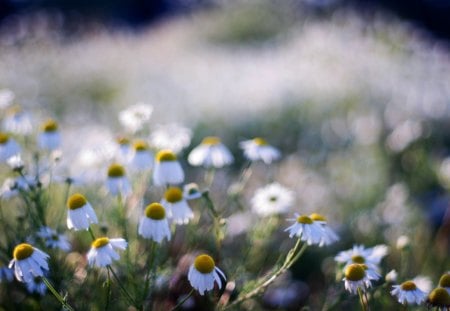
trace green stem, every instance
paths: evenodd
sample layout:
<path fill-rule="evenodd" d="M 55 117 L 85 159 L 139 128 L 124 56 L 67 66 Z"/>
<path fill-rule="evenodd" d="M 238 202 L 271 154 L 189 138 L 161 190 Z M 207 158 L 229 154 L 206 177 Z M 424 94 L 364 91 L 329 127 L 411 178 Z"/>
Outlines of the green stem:
<path fill-rule="evenodd" d="M 117 283 L 119 287 L 127 299 L 129 304 L 135 307 L 137 306 L 137 305 L 132 297 L 128 292 L 122 285 L 120 280 L 110 265 L 108 265 L 106 266 L 109 271 L 110 271 Z"/>
<path fill-rule="evenodd" d="M 74 311 L 73 307 L 70 306 L 66 301 L 56 290 L 52 285 L 47 278 L 43 277 L 42 278 L 43 281 L 47 287 L 61 304 L 65 309 L 70 311 Z"/>
<path fill-rule="evenodd" d="M 191 290 L 186 297 L 185 297 L 173 308 L 170 310 L 173 311 L 178 310 L 184 303 L 185 302 L 193 295 L 194 291 L 194 289 L 191 289 Z"/>
<path fill-rule="evenodd" d="M 215 235 L 216 245 L 217 250 L 219 251 L 221 247 L 221 238 L 220 217 L 214 206 L 213 202 L 209 196 L 209 192 L 205 191 L 202 195 L 205 201 L 206 205 L 207 208 L 211 215 L 213 219 L 213 227 Z"/>
<path fill-rule="evenodd" d="M 150 282 L 153 277 L 154 273 L 153 274 L 155 264 L 156 262 L 156 256 L 157 242 L 152 241 L 151 251 L 149 256 L 149 260 L 148 261 L 150 262 L 148 271 L 147 272 L 145 279 L 145 283 L 143 295 L 142 300 L 142 305 L 144 305 L 145 298 L 147 297 L 147 293 L 150 285 Z"/>
<path fill-rule="evenodd" d="M 359 286 L 357 290 L 358 292 L 359 298 L 361 306 L 363 311 L 367 311 L 365 302 L 364 301 L 363 295 L 362 291 L 360 287 Z"/>
<path fill-rule="evenodd" d="M 106 289 L 106 296 L 105 311 L 107 311 L 109 308 L 111 293 L 111 283 L 110 272 L 111 271 L 107 270 L 107 274 Z"/>
<path fill-rule="evenodd" d="M 96 239 L 91 227 L 89 225 L 88 230 L 93 241 L 97 240 Z"/>

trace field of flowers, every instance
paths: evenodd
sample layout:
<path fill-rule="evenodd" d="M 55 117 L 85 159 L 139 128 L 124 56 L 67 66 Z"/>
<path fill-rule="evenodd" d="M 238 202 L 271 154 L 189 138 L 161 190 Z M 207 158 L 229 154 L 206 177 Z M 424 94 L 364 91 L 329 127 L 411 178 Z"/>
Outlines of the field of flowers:
<path fill-rule="evenodd" d="M 295 13 L 286 5 L 257 4 L 251 2 L 167 20 L 138 33 L 110 32 L 97 25 L 85 34 L 68 38 L 56 30 L 63 21 L 51 15 L 38 15 L 16 21 L 0 31 L 0 310 L 425 310 L 450 310 L 450 100 L 450 61 L 448 47 L 411 26 L 380 14 L 364 20 L 347 11 L 315 15 Z"/>

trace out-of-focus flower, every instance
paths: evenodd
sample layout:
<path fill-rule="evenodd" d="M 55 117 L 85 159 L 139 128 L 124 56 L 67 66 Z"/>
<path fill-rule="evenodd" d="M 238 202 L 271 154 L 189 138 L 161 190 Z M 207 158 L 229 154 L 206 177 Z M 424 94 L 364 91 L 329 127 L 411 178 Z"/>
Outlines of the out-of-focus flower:
<path fill-rule="evenodd" d="M 123 127 L 131 133 L 135 133 L 143 128 L 144 124 L 149 120 L 152 114 L 153 110 L 153 106 L 141 102 L 134 105 L 130 106 L 126 109 L 119 112 L 119 120 Z"/>
<path fill-rule="evenodd" d="M 398 273 L 397 274 L 396 270 L 392 270 L 386 274 L 385 278 L 386 282 L 391 283 L 395 283 L 397 281 Z"/>
<path fill-rule="evenodd" d="M 203 139 L 200 145 L 199 145 L 192 150 L 188 156 L 188 161 L 191 165 L 196 166 L 202 166 L 206 168 L 221 168 L 232 163 L 234 159 L 231 153 L 228 148 L 224 145 L 218 137 L 207 137 Z"/>
<path fill-rule="evenodd" d="M 7 111 L 3 121 L 3 128 L 8 132 L 20 135 L 26 135 L 30 134 L 32 130 L 32 126 L 31 117 L 28 113 L 24 111 L 19 107 L 15 106 L 17 107 L 12 107 Z"/>
<path fill-rule="evenodd" d="M 193 264 L 190 267 L 188 275 L 188 279 L 190 283 L 193 288 L 199 291 L 200 295 L 204 295 L 205 291 L 211 291 L 214 287 L 214 283 L 216 282 L 220 290 L 226 281 L 226 278 L 223 272 L 219 268 L 215 266 L 214 260 L 209 255 L 203 254 L 196 257 Z"/>
<path fill-rule="evenodd" d="M 131 185 L 128 179 L 125 174 L 125 169 L 121 164 L 114 163 L 109 166 L 107 175 L 106 186 L 108 190 L 112 195 L 116 196 L 120 195 L 124 197 L 128 196 L 131 192 Z"/>
<path fill-rule="evenodd" d="M 300 215 L 296 213 L 296 218 L 287 220 L 292 221 L 295 223 L 283 231 L 288 231 L 291 238 L 295 236 L 299 238 L 305 242 L 309 245 L 317 245 L 321 246 L 330 244 L 332 242 L 326 239 L 330 238 L 325 231 L 320 223 L 314 221 L 309 217 L 304 215 Z"/>
<path fill-rule="evenodd" d="M 20 147 L 14 139 L 12 138 L 7 134 L 3 132 L 0 132 L 0 162 L 7 162 L 8 159 L 19 154 L 20 152 Z"/>
<path fill-rule="evenodd" d="M 14 271 L 16 279 L 21 282 L 29 282 L 35 277 L 39 277 L 44 276 L 44 271 L 50 270 L 49 269 L 47 261 L 49 257 L 49 255 L 34 247 L 27 243 L 23 243 L 18 245 L 14 248 L 13 254 L 13 258 L 9 264 L 9 268 L 14 268 Z"/>
<path fill-rule="evenodd" d="M 325 218 L 322 214 L 314 213 L 309 216 L 315 223 L 316 223 L 320 224 L 324 232 L 324 235 L 322 239 L 319 244 L 319 246 L 328 245 L 329 245 L 338 241 L 339 239 L 338 235 L 329 227 Z"/>
<path fill-rule="evenodd" d="M 356 263 L 366 265 L 370 269 L 377 271 L 379 270 L 379 265 L 382 259 L 387 255 L 388 249 L 386 245 L 378 245 L 374 247 L 366 249 L 363 245 L 354 245 L 352 249 L 344 251 L 339 252 L 335 259 L 336 262 L 348 265 Z"/>
<path fill-rule="evenodd" d="M 48 248 L 58 248 L 66 252 L 68 252 L 71 248 L 71 246 L 67 238 L 64 234 L 58 234 L 57 231 L 49 227 L 45 226 L 40 228 L 38 232 L 36 234 L 37 236 L 44 240 L 45 244 Z"/>
<path fill-rule="evenodd" d="M 281 156 L 281 152 L 276 148 L 268 144 L 266 140 L 262 138 L 258 137 L 253 139 L 240 142 L 240 146 L 243 150 L 246 157 L 251 161 L 257 161 L 261 160 L 266 164 L 270 164 L 274 161 L 279 160 Z"/>
<path fill-rule="evenodd" d="M 275 214 L 279 214 L 287 212 L 291 206 L 294 200 L 294 196 L 292 191 L 282 186 L 278 183 L 273 183 L 261 188 L 256 190 L 255 194 L 251 200 L 252 210 L 256 213 L 261 216 L 269 216 Z"/>
<path fill-rule="evenodd" d="M 345 276 L 343 280 L 344 281 L 345 289 L 349 291 L 349 292 L 353 294 L 357 294 L 358 289 L 365 291 L 371 287 L 371 282 L 366 273 L 366 269 L 362 265 L 358 264 L 349 264 L 345 269 L 344 274 Z"/>
<path fill-rule="evenodd" d="M 15 171 L 19 171 L 23 169 L 24 165 L 24 163 L 22 159 L 20 154 L 17 154 L 7 159 L 7 164 Z"/>
<path fill-rule="evenodd" d="M 60 132 L 58 128 L 58 123 L 52 119 L 48 119 L 42 126 L 42 130 L 38 137 L 38 144 L 41 149 L 49 151 L 53 151 L 59 148 L 61 144 L 61 137 Z"/>
<path fill-rule="evenodd" d="M 192 200 L 200 198 L 202 195 L 201 190 L 200 192 L 199 186 L 195 183 L 190 183 L 183 186 L 183 197 L 187 200 Z"/>
<path fill-rule="evenodd" d="M 87 255 L 88 262 L 91 266 L 95 265 L 99 267 L 104 267 L 111 264 L 113 260 L 119 260 L 120 258 L 119 254 L 113 249 L 117 248 L 123 250 L 127 248 L 127 243 L 124 239 L 120 238 L 110 239 L 106 237 L 101 237 L 92 242 L 91 248 Z"/>
<path fill-rule="evenodd" d="M 414 141 L 419 138 L 422 134 L 422 126 L 420 122 L 411 120 L 408 120 L 396 127 L 392 133 L 387 137 L 386 143 L 389 149 L 395 152 L 399 152 L 403 150 Z"/>
<path fill-rule="evenodd" d="M 14 273 L 12 269 L 0 262 L 0 282 L 10 282 L 12 281 L 14 277 Z"/>
<path fill-rule="evenodd" d="M 127 137 L 121 136 L 117 138 L 116 137 L 116 142 L 118 145 L 117 155 L 116 156 L 118 161 L 124 163 L 128 163 L 132 157 L 133 151 L 130 140 Z M 147 148 L 148 150 L 148 145 Z"/>
<path fill-rule="evenodd" d="M 408 236 L 404 235 L 401 235 L 397 240 L 396 245 L 397 249 L 402 250 L 403 250 L 409 247 L 410 243 L 410 240 Z"/>
<path fill-rule="evenodd" d="M 152 169 L 154 160 L 154 158 L 153 154 L 149 148 L 148 143 L 143 140 L 136 140 L 133 144 L 133 152 L 130 159 L 132 167 L 135 169 L 139 171 L 148 170 Z"/>
<path fill-rule="evenodd" d="M 35 277 L 30 280 L 30 281 L 24 283 L 29 293 L 36 293 L 42 296 L 44 296 L 45 295 L 47 291 L 47 287 L 45 283 L 43 282 L 41 278 L 37 277 Z"/>
<path fill-rule="evenodd" d="M 0 109 L 4 109 L 11 105 L 13 102 L 15 98 L 15 95 L 11 90 L 7 89 L 1 89 L 0 92 Z"/>
<path fill-rule="evenodd" d="M 88 230 L 91 223 L 96 223 L 98 222 L 96 214 L 91 205 L 82 194 L 76 193 L 68 197 L 67 205 L 68 209 L 67 220 L 67 225 L 69 229 L 82 230 Z"/>
<path fill-rule="evenodd" d="M 145 238 L 154 240 L 154 241 L 160 244 L 165 237 L 168 241 L 171 239 L 171 235 L 164 207 L 158 203 L 152 203 L 146 207 L 144 215 L 141 219 L 139 224 L 138 233 Z"/>
<path fill-rule="evenodd" d="M 429 308 L 436 308 L 436 311 L 447 311 L 450 307 L 450 295 L 446 289 L 442 287 L 437 287 L 431 291 L 426 300 L 426 303 Z"/>
<path fill-rule="evenodd" d="M 177 224 L 187 224 L 194 216 L 193 212 L 189 206 L 187 202 L 183 197 L 183 191 L 178 187 L 170 187 L 165 191 L 164 197 L 161 201 L 161 204 L 165 207 L 169 218 L 172 218 L 172 221 Z"/>
<path fill-rule="evenodd" d="M 26 176 L 26 177 L 19 176 L 15 178 L 6 178 L 1 187 L 0 188 L 0 197 L 2 198 L 9 199 L 9 198 L 17 196 L 21 190 L 26 191 L 29 189 L 29 185 L 34 185 L 35 183 L 35 179 L 31 177 Z M 24 178 L 30 178 L 28 180 Z"/>
<path fill-rule="evenodd" d="M 192 131 L 189 129 L 177 124 L 169 124 L 167 125 L 161 125 L 154 129 L 150 136 L 150 141 L 151 145 L 160 150 L 165 149 L 173 150 L 172 151 L 177 154 L 191 143 Z"/>
<path fill-rule="evenodd" d="M 153 174 L 153 180 L 154 184 L 158 186 L 179 184 L 184 181 L 184 173 L 180 163 L 177 159 L 175 153 L 170 150 L 162 150 L 157 153 L 155 166 Z"/>
<path fill-rule="evenodd" d="M 406 305 L 412 305 L 416 304 L 418 305 L 425 301 L 426 297 L 426 293 L 420 290 L 413 281 L 407 281 L 399 285 L 395 285 L 392 287 L 393 289 L 391 292 L 392 295 L 397 297 L 399 303 Z"/>
<path fill-rule="evenodd" d="M 450 295 L 450 272 L 445 272 L 441 277 L 439 281 L 439 286 L 445 288 L 448 292 Z"/>

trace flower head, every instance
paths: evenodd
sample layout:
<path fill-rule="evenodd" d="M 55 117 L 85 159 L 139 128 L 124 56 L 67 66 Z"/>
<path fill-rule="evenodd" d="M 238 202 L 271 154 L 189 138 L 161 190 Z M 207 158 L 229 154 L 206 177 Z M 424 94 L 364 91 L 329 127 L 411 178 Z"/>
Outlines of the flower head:
<path fill-rule="evenodd" d="M 319 246 L 332 244 L 338 241 L 339 239 L 338 235 L 328 226 L 326 219 L 324 216 L 317 213 L 314 213 L 309 216 L 314 222 L 319 224 L 321 225 L 324 232 L 323 238 L 322 239 L 319 244 Z"/>
<path fill-rule="evenodd" d="M 281 156 L 280 151 L 276 148 L 268 144 L 266 140 L 259 137 L 253 139 L 240 142 L 240 146 L 243 150 L 246 157 L 251 161 L 256 161 L 261 160 L 266 164 L 270 164 L 274 161 L 278 160 Z"/>
<path fill-rule="evenodd" d="M 45 271 L 49 269 L 47 261 L 49 257 L 49 255 L 36 248 L 31 245 L 26 243 L 18 244 L 14 249 L 13 254 L 13 258 L 9 264 L 9 268 L 14 268 L 14 271 L 16 279 L 21 282 L 29 282 L 35 277 L 43 276 Z"/>
<path fill-rule="evenodd" d="M 193 264 L 190 267 L 188 275 L 188 279 L 190 283 L 193 288 L 199 291 L 200 295 L 204 295 L 204 292 L 212 290 L 214 287 L 214 282 L 216 282 L 220 290 L 226 281 L 226 278 L 224 274 L 220 269 L 216 267 L 213 258 L 205 254 L 203 254 L 196 257 Z"/>
<path fill-rule="evenodd" d="M 164 197 L 161 201 L 161 204 L 167 209 L 168 217 L 172 219 L 176 224 L 187 224 L 194 216 L 193 212 L 186 201 L 183 196 L 183 191 L 178 187 L 169 187 L 165 192 Z"/>
<path fill-rule="evenodd" d="M 143 140 L 136 140 L 133 144 L 133 152 L 131 158 L 131 165 L 136 169 L 141 171 L 144 170 L 151 169 L 153 166 L 154 159 L 153 154 L 150 149 L 147 143 Z"/>
<path fill-rule="evenodd" d="M 442 287 L 446 289 L 449 293 L 450 295 L 450 272 L 445 272 L 441 277 L 439 281 L 439 287 Z"/>
<path fill-rule="evenodd" d="M 130 106 L 126 109 L 121 111 L 119 114 L 119 120 L 122 125 L 126 129 L 132 133 L 135 133 L 143 128 L 144 124 L 149 120 L 153 111 L 153 106 L 141 102 L 134 105 Z"/>
<path fill-rule="evenodd" d="M 96 214 L 91 205 L 82 194 L 76 193 L 68 197 L 67 205 L 68 209 L 67 220 L 67 225 L 69 229 L 82 230 L 88 230 L 91 223 L 96 223 L 98 222 Z"/>
<path fill-rule="evenodd" d="M 7 160 L 14 156 L 18 155 L 20 152 L 20 148 L 16 141 L 7 134 L 3 132 L 0 132 L 0 162 L 7 162 Z"/>
<path fill-rule="evenodd" d="M 150 137 L 150 141 L 152 145 L 159 149 L 167 149 L 171 150 L 176 153 L 178 153 L 183 149 L 189 145 L 191 140 L 192 135 L 192 131 L 189 129 L 177 124 L 170 124 L 166 125 L 160 125 L 151 133 Z"/>
<path fill-rule="evenodd" d="M 287 212 L 293 203 L 294 197 L 292 190 L 287 189 L 278 183 L 272 183 L 262 188 L 257 189 L 254 195 L 251 200 L 252 210 L 256 213 L 261 216 L 269 216 L 275 214 L 279 214 Z"/>
<path fill-rule="evenodd" d="M 449 310 L 450 306 L 450 295 L 446 289 L 442 287 L 437 287 L 431 291 L 426 300 L 426 304 L 430 307 L 434 307 L 438 310 L 443 310 L 441 311 Z"/>
<path fill-rule="evenodd" d="M 382 259 L 387 255 L 388 249 L 386 245 L 378 245 L 374 247 L 370 248 L 366 248 L 362 245 L 354 245 L 352 249 L 344 251 L 339 252 L 337 256 L 335 257 L 335 261 L 342 264 L 347 265 L 354 263 L 365 264 L 369 269 L 377 271 L 379 270 L 379 265 Z"/>
<path fill-rule="evenodd" d="M 114 163 L 109 166 L 107 174 L 106 186 L 108 190 L 111 194 L 116 196 L 119 195 L 125 197 L 131 193 L 131 184 L 126 176 L 125 169 L 121 164 Z"/>
<path fill-rule="evenodd" d="M 391 292 L 392 295 L 397 297 L 399 303 L 406 305 L 410 305 L 415 304 L 420 305 L 426 298 L 426 293 L 418 288 L 414 281 L 410 280 L 411 281 L 406 281 L 399 285 L 395 285 L 392 287 L 393 289 Z"/>
<path fill-rule="evenodd" d="M 344 281 L 345 289 L 349 291 L 350 293 L 355 294 L 357 293 L 358 289 L 360 289 L 364 291 L 371 286 L 371 282 L 366 273 L 366 266 L 359 264 L 350 264 L 345 268 L 344 273 L 345 276 L 343 280 Z"/>
<path fill-rule="evenodd" d="M 39 228 L 41 229 L 35 234 L 39 237 L 44 241 L 45 245 L 49 248 L 58 248 L 62 250 L 68 252 L 71 248 L 71 246 L 67 238 L 64 234 L 58 234 L 57 231 L 49 227 L 44 226 L 44 227 Z"/>
<path fill-rule="evenodd" d="M 118 260 L 121 258 L 114 249 L 117 248 L 123 250 L 127 248 L 127 243 L 124 239 L 120 238 L 114 239 L 110 239 L 106 237 L 101 237 L 92 242 L 91 248 L 87 255 L 88 261 L 91 266 L 95 265 L 99 267 L 104 267 L 111 264 L 113 260 Z"/>
<path fill-rule="evenodd" d="M 45 122 L 41 125 L 42 130 L 38 137 L 38 144 L 41 149 L 49 151 L 53 151 L 59 148 L 61 144 L 61 140 L 58 123 L 54 119 L 50 119 Z"/>
<path fill-rule="evenodd" d="M 234 159 L 231 153 L 228 148 L 224 145 L 218 137 L 207 137 L 203 139 L 200 145 L 196 147 L 192 150 L 188 156 L 188 161 L 191 165 L 196 166 L 202 166 L 208 168 L 221 168 L 232 163 Z"/>
<path fill-rule="evenodd" d="M 315 244 L 321 246 L 332 243 L 328 240 L 329 238 L 328 233 L 324 229 L 322 224 L 315 221 L 308 216 L 304 215 L 295 214 L 296 218 L 294 219 L 287 219 L 294 222 L 291 226 L 284 230 L 288 231 L 291 238 L 295 236 L 306 242 L 309 246 Z"/>
<path fill-rule="evenodd" d="M 138 233 L 145 238 L 153 240 L 160 244 L 164 238 L 171 239 L 171 235 L 168 223 L 166 216 L 165 208 L 161 204 L 157 203 L 152 203 L 147 206 L 145 210 L 144 215 L 141 219 L 139 224 Z"/>
<path fill-rule="evenodd" d="M 179 184 L 184 181 L 184 173 L 175 153 L 170 150 L 162 150 L 157 153 L 156 158 L 155 168 L 153 174 L 153 180 L 154 184 L 159 186 L 166 185 L 170 185 Z"/>
<path fill-rule="evenodd" d="M 192 200 L 200 198 L 202 195 L 201 190 L 200 192 L 199 186 L 195 183 L 190 183 L 183 186 L 183 197 L 187 200 Z"/>

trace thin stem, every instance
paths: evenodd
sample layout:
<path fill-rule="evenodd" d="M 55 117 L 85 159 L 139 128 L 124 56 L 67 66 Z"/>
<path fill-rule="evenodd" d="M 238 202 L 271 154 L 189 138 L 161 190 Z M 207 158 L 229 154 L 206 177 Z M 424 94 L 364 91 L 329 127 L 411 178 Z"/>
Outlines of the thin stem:
<path fill-rule="evenodd" d="M 91 227 L 89 225 L 88 230 L 93 241 L 97 240 L 96 239 Z"/>
<path fill-rule="evenodd" d="M 359 286 L 357 290 L 358 292 L 359 298 L 361 306 L 363 311 L 367 311 L 365 301 L 364 303 L 363 293 L 360 287 Z"/>
<path fill-rule="evenodd" d="M 194 291 L 193 287 L 190 292 L 173 308 L 170 310 L 173 311 L 178 310 L 184 303 L 185 302 L 193 295 Z"/>
<path fill-rule="evenodd" d="M 74 311 L 74 308 L 69 305 L 66 301 L 56 290 L 52 285 L 47 278 L 43 277 L 42 278 L 43 281 L 47 287 L 61 304 L 65 309 L 70 311 Z"/>
<path fill-rule="evenodd" d="M 222 240 L 221 234 L 220 221 L 220 217 L 214 206 L 213 202 L 209 196 L 209 192 L 205 191 L 202 195 L 202 196 L 205 200 L 206 206 L 210 213 L 213 219 L 213 225 L 215 236 L 217 250 L 219 251 L 221 247 L 221 238 Z"/>
<path fill-rule="evenodd" d="M 119 287 L 120 288 L 130 304 L 131 305 L 135 307 L 137 306 L 137 305 L 134 300 L 128 292 L 123 286 L 120 280 L 110 265 L 106 265 L 107 269 L 111 272 Z"/>
<path fill-rule="evenodd" d="M 106 289 L 106 296 L 105 311 L 107 311 L 109 308 L 111 293 L 111 283 L 110 272 L 111 271 L 107 270 L 107 274 Z"/>
<path fill-rule="evenodd" d="M 147 293 L 149 288 L 150 282 L 154 273 L 151 273 L 154 271 L 154 267 L 156 262 L 156 255 L 157 243 L 153 241 L 152 242 L 151 251 L 149 256 L 149 260 L 148 261 L 150 262 L 148 271 L 145 277 L 145 283 L 143 295 L 142 300 L 142 305 L 144 305 L 145 298 L 147 297 Z"/>

